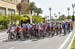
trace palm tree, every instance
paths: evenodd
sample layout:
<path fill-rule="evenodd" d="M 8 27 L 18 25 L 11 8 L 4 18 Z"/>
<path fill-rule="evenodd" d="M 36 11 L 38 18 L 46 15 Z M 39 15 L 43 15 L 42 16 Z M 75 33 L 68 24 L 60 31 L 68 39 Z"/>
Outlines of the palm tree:
<path fill-rule="evenodd" d="M 19 13 L 19 24 L 21 25 L 20 17 L 22 9 L 22 3 L 20 3 L 16 5 L 16 7 Z"/>
<path fill-rule="evenodd" d="M 31 2 L 29 5 L 29 10 L 31 11 L 31 15 L 33 11 L 36 11 L 34 10 L 38 7 L 36 7 L 34 2 Z"/>
<path fill-rule="evenodd" d="M 16 7 L 19 13 L 19 17 L 20 16 L 22 7 L 21 4 L 22 3 L 20 3 L 16 5 Z"/>
<path fill-rule="evenodd" d="M 36 8 L 38 9 L 34 11 L 38 14 L 37 15 L 38 17 L 41 12 L 42 14 L 42 9 L 40 8 Z"/>
<path fill-rule="evenodd" d="M 22 14 L 29 14 L 29 9 L 28 11 L 29 5 L 24 2 L 21 1 L 21 3 L 17 4 L 16 7 L 19 13 L 19 16 Z M 19 22 L 20 22 L 20 18 L 19 17 Z"/>
<path fill-rule="evenodd" d="M 19 12 L 19 16 L 21 14 L 28 14 L 29 13 L 29 9 L 27 8 L 29 8 L 29 4 L 25 3 L 26 2 L 21 1 L 21 3 L 17 4 L 17 6 L 16 7 Z"/>

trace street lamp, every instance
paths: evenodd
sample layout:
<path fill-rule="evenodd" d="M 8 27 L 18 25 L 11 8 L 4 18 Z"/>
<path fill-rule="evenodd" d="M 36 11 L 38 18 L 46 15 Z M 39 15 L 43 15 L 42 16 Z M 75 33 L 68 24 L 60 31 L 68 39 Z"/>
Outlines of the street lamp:
<path fill-rule="evenodd" d="M 69 14 L 70 8 L 67 8 L 68 12 L 68 20 L 69 18 Z"/>
<path fill-rule="evenodd" d="M 73 22 L 74 20 L 74 10 L 75 4 L 72 4 L 73 11 L 72 20 Z"/>
<path fill-rule="evenodd" d="M 54 16 L 57 17 L 56 13 L 54 13 Z"/>
<path fill-rule="evenodd" d="M 54 20 L 57 20 L 57 14 L 55 12 L 54 15 L 56 19 Z"/>
<path fill-rule="evenodd" d="M 60 18 L 60 12 L 58 12 L 59 16 Z"/>
<path fill-rule="evenodd" d="M 51 16 L 51 10 L 53 9 L 49 8 L 50 14 L 50 19 L 52 19 Z"/>
<path fill-rule="evenodd" d="M 74 14 L 74 10 L 75 4 L 72 4 L 73 12 L 73 16 Z"/>

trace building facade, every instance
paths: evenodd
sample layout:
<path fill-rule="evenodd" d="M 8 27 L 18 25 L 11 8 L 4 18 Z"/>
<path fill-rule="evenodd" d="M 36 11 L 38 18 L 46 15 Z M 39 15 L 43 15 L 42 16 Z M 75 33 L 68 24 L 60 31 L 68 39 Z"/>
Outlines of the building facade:
<path fill-rule="evenodd" d="M 3 16 L 7 15 L 11 15 L 16 13 L 17 12 L 16 5 L 17 4 L 23 1 L 23 2 L 28 3 L 30 1 L 28 0 L 0 0 L 0 14 L 4 15 Z"/>

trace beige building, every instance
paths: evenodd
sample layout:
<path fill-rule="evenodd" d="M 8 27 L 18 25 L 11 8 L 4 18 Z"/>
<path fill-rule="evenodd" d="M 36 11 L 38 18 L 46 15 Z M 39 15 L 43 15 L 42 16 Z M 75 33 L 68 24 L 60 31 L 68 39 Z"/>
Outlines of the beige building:
<path fill-rule="evenodd" d="M 22 1 L 23 1 L 27 3 L 30 1 L 28 0 L 0 0 L 0 14 L 5 15 L 3 16 L 7 15 L 11 15 L 16 13 L 17 12 L 16 8 L 16 4 L 17 4 Z"/>

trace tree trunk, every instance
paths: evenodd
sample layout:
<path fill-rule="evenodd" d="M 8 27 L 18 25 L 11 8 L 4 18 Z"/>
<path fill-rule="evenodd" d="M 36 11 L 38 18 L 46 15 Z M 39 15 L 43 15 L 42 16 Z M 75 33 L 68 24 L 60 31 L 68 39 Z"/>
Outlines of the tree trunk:
<path fill-rule="evenodd" d="M 20 15 L 21 13 L 19 9 L 19 23 L 21 26 Z"/>
<path fill-rule="evenodd" d="M 13 25 L 12 15 L 10 16 L 11 18 L 11 25 Z"/>
<path fill-rule="evenodd" d="M 39 16 L 39 13 L 37 13 L 37 16 Z"/>
<path fill-rule="evenodd" d="M 31 16 L 32 14 L 32 9 L 31 11 Z"/>

